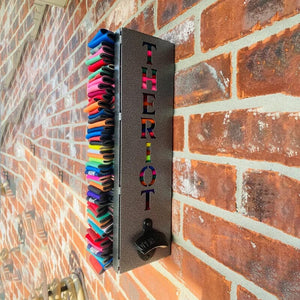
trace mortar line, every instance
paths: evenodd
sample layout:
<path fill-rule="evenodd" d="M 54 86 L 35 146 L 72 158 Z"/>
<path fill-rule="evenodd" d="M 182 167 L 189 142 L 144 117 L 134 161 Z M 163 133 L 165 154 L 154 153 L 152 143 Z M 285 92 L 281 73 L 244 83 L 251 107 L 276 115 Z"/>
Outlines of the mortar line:
<path fill-rule="evenodd" d="M 27 16 L 23 19 L 22 23 L 19 23 L 18 29 L 22 26 L 25 22 L 27 18 L 25 18 L 31 14 L 33 10 L 33 5 L 29 10 Z M 4 60 L 2 65 L 1 63 L 0 69 L 4 65 L 8 58 L 12 56 L 14 52 L 18 50 L 18 47 L 16 47 L 13 52 L 12 52 L 7 56 L 5 62 Z M 7 46 L 9 46 L 10 43 L 17 34 L 18 30 L 16 30 L 15 32 L 7 42 Z M 12 25 L 19 16 L 19 11 L 20 13 L 21 8 L 20 8 L 17 13 L 15 18 L 14 19 L 10 24 Z M 21 45 L 24 39 L 28 34 L 26 34 L 23 38 L 19 44 L 20 45 Z"/>
<path fill-rule="evenodd" d="M 184 120 L 184 146 L 183 150 L 184 152 L 188 152 L 189 150 L 189 117 L 183 116 Z"/>
<path fill-rule="evenodd" d="M 70 77 L 80 68 L 80 64 L 78 64 L 77 68 L 74 68 L 73 73 L 66 77 L 63 82 L 60 83 L 57 87 L 57 88 L 61 85 Z M 65 62 L 56 73 L 58 73 L 66 64 L 70 60 L 74 58 L 75 56 L 75 50 L 73 54 L 68 60 L 65 61 Z M 63 35 L 65 32 L 72 19 L 73 22 L 74 16 L 72 16 L 71 20 L 70 18 L 63 32 Z M 67 95 L 71 93 L 76 90 L 79 85 L 79 84 L 72 89 L 68 91 Z M 75 29 L 69 40 L 71 40 L 77 31 L 79 31 L 79 25 L 76 30 Z M 55 65 L 58 59 L 60 59 L 60 57 L 59 55 L 50 67 L 50 69 Z M 81 43 L 80 43 L 76 49 L 79 49 L 83 43 L 85 43 L 87 36 L 86 37 Z M 43 102 L 42 107 L 41 105 L 40 110 L 43 110 L 44 104 L 47 102 Z M 47 88 L 47 85 L 45 85 L 41 92 L 43 92 L 43 90 Z M 43 79 L 42 77 L 37 84 L 38 85 Z M 63 95 L 62 97 L 57 100 L 58 101 L 65 97 Z M 40 107 L 36 106 L 35 111 Z M 87 82 L 87 79 L 86 79 L 82 82 Z M 80 23 L 84 20 L 82 18 L 82 20 Z"/>
<path fill-rule="evenodd" d="M 157 11 L 158 9 L 158 4 L 157 2 L 159 1 L 155 0 L 153 2 L 154 11 L 153 16 L 153 21 L 154 29 L 155 33 L 154 34 L 158 31 L 158 21 L 157 23 L 158 15 Z"/>
<path fill-rule="evenodd" d="M 198 154 L 190 153 L 186 153 L 174 151 L 172 157 L 182 159 L 197 160 L 210 163 L 215 163 L 225 165 L 227 164 L 235 166 L 237 168 L 243 168 L 247 170 L 252 169 L 259 170 L 263 170 L 277 172 L 279 173 L 295 179 L 300 181 L 300 176 L 299 167 L 295 166 L 287 166 L 277 162 L 262 161 L 254 160 L 250 160 L 243 158 L 215 155 Z"/>
<path fill-rule="evenodd" d="M 35 143 L 32 143 L 36 145 L 40 148 L 44 150 L 50 151 L 56 154 L 58 154 L 69 159 L 70 159 L 70 156 L 67 155 L 61 152 L 56 151 L 55 149 L 51 149 Z M 71 158 L 71 160 L 79 162 L 79 163 L 86 162 L 86 161 L 78 159 L 79 158 Z M 25 145 L 24 147 L 29 151 L 27 147 Z M 48 158 L 47 159 L 48 161 Z"/>
<path fill-rule="evenodd" d="M 239 213 L 243 214 L 244 210 L 242 201 L 243 201 L 242 197 L 243 193 L 242 194 L 243 184 L 243 175 L 247 170 L 247 168 L 238 166 L 236 168 L 236 191 L 235 195 L 236 201 L 236 211 Z"/>
<path fill-rule="evenodd" d="M 184 115 L 188 116 L 196 113 L 199 114 L 212 113 L 228 111 L 237 110 L 247 109 L 256 110 L 260 113 L 284 112 L 295 113 L 300 115 L 300 106 L 299 97 L 297 97 L 276 93 L 277 94 L 261 95 L 237 100 L 233 98 L 228 100 L 214 101 L 206 103 L 202 103 L 189 106 L 185 107 L 181 107 L 175 108 L 174 113 L 175 116 L 180 115 Z"/>
<path fill-rule="evenodd" d="M 6 152 L 2 152 L 2 156 L 6 156 L 10 158 L 19 162 L 23 161 L 23 159 L 18 159 L 17 157 Z"/>
<path fill-rule="evenodd" d="M 200 55 L 201 51 L 201 18 L 202 10 L 201 13 L 195 14 L 194 21 L 194 55 Z M 177 69 L 176 70 L 177 72 Z"/>
<path fill-rule="evenodd" d="M 155 9 L 156 1 L 154 0 L 148 0 L 143 4 L 137 3 L 137 11 L 133 14 L 131 14 L 129 18 L 124 21 L 120 26 L 119 28 L 126 27 L 134 18 L 138 17 L 140 13 L 142 13 L 145 9 L 146 8 L 151 5 L 152 2 L 154 5 L 154 12 L 155 14 Z M 97 22 L 95 27 L 99 27 L 99 23 L 100 25 L 111 13 L 120 2 L 115 2 L 106 13 L 102 16 L 98 22 Z M 154 27 L 155 29 L 155 25 L 154 23 Z M 154 22 L 155 24 L 155 21 Z"/>
<path fill-rule="evenodd" d="M 7 167 L 3 164 L 0 164 L 0 165 L 2 168 L 3 169 L 7 170 L 8 172 L 14 175 L 14 177 L 16 177 L 20 179 L 21 181 L 23 178 L 20 174 L 16 173 L 11 169 Z"/>
<path fill-rule="evenodd" d="M 237 284 L 235 282 L 231 282 L 230 296 L 230 300 L 237 300 Z"/>
<path fill-rule="evenodd" d="M 51 173 L 51 176 L 55 176 L 60 183 L 60 179 L 57 174 L 52 171 L 53 170 L 46 168 L 48 167 L 43 166 L 43 169 L 48 172 Z M 31 179 L 33 179 L 32 178 L 27 171 L 22 167 L 24 173 Z M 86 184 L 86 182 L 83 182 L 81 178 L 77 176 L 74 176 L 82 183 Z M 65 169 L 63 169 L 66 173 L 72 176 L 75 174 L 71 173 Z M 61 166 L 60 166 L 55 163 L 51 161 L 53 165 L 57 166 L 58 169 L 61 169 Z M 70 186 L 63 183 L 65 186 L 66 187 L 73 191 L 71 187 Z M 73 192 L 72 194 L 76 196 L 77 195 L 78 197 L 78 194 Z M 27 162 L 27 167 L 30 166 L 30 163 Z M 38 190 L 43 194 L 42 190 L 41 192 L 38 186 L 37 190 Z M 29 188 L 29 187 L 26 182 L 27 187 Z M 48 158 L 47 161 L 49 161 Z M 35 170 L 32 171 L 35 172 Z M 55 186 L 54 189 L 56 189 Z"/>
<path fill-rule="evenodd" d="M 62 141 L 68 144 L 80 145 L 87 146 L 88 146 L 88 143 L 85 141 L 76 141 L 72 139 L 66 139 L 52 138 L 48 138 L 52 141 L 62 142 Z M 33 144 L 46 150 L 46 149 L 52 151 L 57 151 L 53 148 L 48 148 L 39 144 L 39 140 L 40 141 L 46 138 L 44 137 L 40 137 L 34 140 L 31 139 L 31 140 Z M 55 129 L 60 127 L 56 127 L 52 129 Z M 26 149 L 27 149 L 30 151 L 26 146 L 25 145 Z M 69 128 L 67 125 L 66 128 Z M 74 127 L 69 127 L 72 128 L 76 128 Z M 27 136 L 26 136 L 27 138 L 29 137 Z M 62 155 L 64 155 L 63 152 Z M 61 153 L 60 151 L 59 153 Z M 74 159 L 76 159 L 75 157 Z"/>
<path fill-rule="evenodd" d="M 215 2 L 217 1 L 215 0 L 202 0 L 201 2 L 189 8 L 188 10 L 181 14 L 177 16 L 167 24 L 163 25 L 163 27 L 157 31 L 156 30 L 155 36 L 160 36 L 166 33 L 177 25 L 189 18 L 195 16 L 195 12 L 197 12 L 200 16 L 204 10 Z"/>
<path fill-rule="evenodd" d="M 237 96 L 237 50 L 235 49 L 234 48 L 231 52 L 231 98 L 234 98 L 232 99 L 236 100 L 238 99 Z"/>
<path fill-rule="evenodd" d="M 149 291 L 140 281 L 134 274 L 133 271 L 129 271 L 128 273 L 139 287 L 141 288 L 141 290 L 145 293 L 149 300 L 156 300 Z"/>
<path fill-rule="evenodd" d="M 16 47 L 13 51 L 9 53 L 9 54 L 6 58 L 5 62 L 4 61 L 3 63 L 0 67 L 4 66 L 4 65 L 6 61 L 10 59 L 12 56 L 13 58 L 14 53 L 16 53 L 19 49 L 19 47 Z M 24 47 L 27 41 L 27 37 L 30 36 L 31 30 L 26 33 L 21 41 L 20 43 L 19 41 L 19 45 L 22 45 L 24 42 Z M 13 38 L 17 33 L 17 30 L 8 42 L 8 47 L 10 43 Z M 30 15 L 31 14 L 33 10 L 33 5 L 29 11 L 28 15 Z M 22 23 L 22 25 L 25 21 L 25 18 Z M 20 26 L 21 24 L 18 25 Z M 21 27 L 17 27 L 19 28 Z M 23 50 L 24 52 L 24 49 Z"/>
<path fill-rule="evenodd" d="M 182 201 L 179 201 L 180 202 L 180 229 L 179 233 L 182 238 L 183 236 L 183 232 L 184 216 L 184 206 Z M 178 201 L 177 199 L 176 200 Z"/>
<path fill-rule="evenodd" d="M 189 294 L 189 300 L 195 300 L 199 299 L 189 290 L 191 289 L 186 288 L 184 284 L 166 269 L 158 262 L 160 261 L 156 261 L 150 264 L 166 278 L 180 290 L 180 292 L 184 292 Z M 179 300 L 180 298 L 180 294 L 178 298 Z"/>
<path fill-rule="evenodd" d="M 186 204 L 196 208 L 204 212 L 220 218 L 226 221 L 246 229 L 265 236 L 272 239 L 276 240 L 284 244 L 295 248 L 296 249 L 300 249 L 300 239 L 296 237 L 289 235 L 281 230 L 264 223 L 255 220 L 244 216 L 236 212 L 231 212 L 223 209 L 189 197 L 177 193 L 173 193 L 177 200 L 179 200 Z"/>
<path fill-rule="evenodd" d="M 193 255 L 199 259 L 204 263 L 215 270 L 222 275 L 232 282 L 236 283 L 241 285 L 251 292 L 259 297 L 264 300 L 279 300 L 275 296 L 257 285 L 242 275 L 234 271 L 221 263 L 201 250 L 193 246 L 191 242 L 185 241 L 179 237 L 175 237 L 175 243 L 182 247 Z"/>
<path fill-rule="evenodd" d="M 193 56 L 177 63 L 176 68 L 177 71 L 187 69 L 201 61 L 205 61 L 222 54 L 231 52 L 233 48 L 237 51 L 243 48 L 252 46 L 253 45 L 260 41 L 267 40 L 270 36 L 275 35 L 285 30 L 295 26 L 299 24 L 299 14 L 289 18 L 274 22 L 273 24 L 269 25 L 258 31 L 254 31 L 254 32 L 244 36 L 237 40 L 231 41 L 214 49 L 208 51 L 204 53 L 196 54 Z"/>

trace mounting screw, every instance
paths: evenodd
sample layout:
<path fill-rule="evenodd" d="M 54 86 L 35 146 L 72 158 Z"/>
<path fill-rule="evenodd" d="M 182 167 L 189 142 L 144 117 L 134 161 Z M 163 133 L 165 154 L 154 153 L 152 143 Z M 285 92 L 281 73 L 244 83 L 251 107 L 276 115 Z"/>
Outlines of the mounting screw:
<path fill-rule="evenodd" d="M 59 170 L 58 173 L 58 175 L 61 180 L 62 183 L 63 181 L 63 171 Z"/>
<path fill-rule="evenodd" d="M 9 176 L 8 171 L 4 170 L 3 171 L 3 176 L 7 179 L 5 180 L 9 181 Z"/>
<path fill-rule="evenodd" d="M 35 144 L 32 144 L 31 142 L 30 147 L 30 148 L 34 156 L 35 156 Z"/>

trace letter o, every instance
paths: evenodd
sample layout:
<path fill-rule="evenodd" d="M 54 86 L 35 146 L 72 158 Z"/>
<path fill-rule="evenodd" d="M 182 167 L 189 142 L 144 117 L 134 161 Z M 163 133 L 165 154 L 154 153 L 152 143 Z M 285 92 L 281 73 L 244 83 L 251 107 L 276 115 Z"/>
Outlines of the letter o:
<path fill-rule="evenodd" d="M 140 175 L 140 181 L 143 186 L 151 186 L 155 183 L 156 177 L 156 171 L 154 167 L 150 166 L 146 166 L 141 170 Z M 146 183 L 144 178 L 145 172 L 147 169 L 148 167 L 151 170 L 152 174 L 152 179 L 150 183 L 148 184 Z"/>

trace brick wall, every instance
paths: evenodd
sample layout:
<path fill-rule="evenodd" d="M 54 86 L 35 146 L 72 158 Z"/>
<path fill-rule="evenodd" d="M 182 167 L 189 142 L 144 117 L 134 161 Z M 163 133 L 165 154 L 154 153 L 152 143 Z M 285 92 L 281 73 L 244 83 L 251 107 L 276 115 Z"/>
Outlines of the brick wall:
<path fill-rule="evenodd" d="M 299 299 L 300 291 L 300 197 L 300 155 L 300 84 L 299 77 L 300 53 L 299 0 L 204 0 L 200 1 L 134 0 L 113 1 L 69 0 L 66 9 L 47 6 L 37 39 L 25 44 L 20 62 L 9 89 L 1 88 L 1 126 L 5 126 L 1 149 L 1 173 L 8 171 L 10 182 L 16 184 L 16 193 L 1 197 L 0 214 L 0 249 L 18 246 L 17 217 L 25 223 L 26 244 L 10 255 L 14 265 L 13 273 L 5 277 L 1 270 L 1 279 L 8 299 L 22 299 L 43 281 L 43 267 L 50 283 L 54 277 L 66 277 L 71 270 L 70 254 L 76 255 L 84 272 L 89 299 L 204 299 L 229 299 L 233 300 L 256 299 Z M 121 25 L 166 39 L 176 43 L 176 60 L 174 116 L 173 236 L 172 256 L 119 276 L 112 269 L 99 277 L 89 265 L 84 238 L 87 217 L 85 200 L 86 184 L 84 173 L 87 145 L 85 141 L 86 117 L 82 110 L 86 103 L 86 87 L 87 69 L 83 62 L 88 54 L 86 43 L 99 28 L 104 27 L 114 31 Z M 33 25 L 33 1 L 2 0 L 0 6 L 1 29 L 0 34 L 0 70 L 2 78 L 8 72 L 10 55 L 24 40 Z M 30 211 L 35 211 L 35 218 L 30 217 Z M 63 171 L 63 183 L 59 175 L 59 171 Z"/>

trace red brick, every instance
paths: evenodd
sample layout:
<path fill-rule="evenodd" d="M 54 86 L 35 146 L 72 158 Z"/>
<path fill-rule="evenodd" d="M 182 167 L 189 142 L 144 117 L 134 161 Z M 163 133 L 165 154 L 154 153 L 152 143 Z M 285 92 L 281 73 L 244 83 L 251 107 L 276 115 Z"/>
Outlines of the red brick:
<path fill-rule="evenodd" d="M 205 264 L 197 258 L 176 244 L 172 244 L 171 256 L 170 256 L 160 261 L 168 270 L 171 273 L 184 283 L 185 287 L 189 289 L 198 299 L 205 299 L 209 300 L 222 299 L 230 299 L 230 282 L 228 281 L 221 275 L 210 267 Z"/>
<path fill-rule="evenodd" d="M 99 283 L 100 282 L 96 282 L 97 284 L 97 297 L 98 295 L 97 299 L 105 300 L 109 299 L 106 297 L 105 290 Z M 95 292 L 94 289 L 93 291 Z"/>
<path fill-rule="evenodd" d="M 238 286 L 237 289 L 237 300 L 258 300 L 258 298 L 254 295 L 251 293 L 246 289 L 241 286 Z"/>
<path fill-rule="evenodd" d="M 173 300 L 178 298 L 178 288 L 175 286 L 165 277 L 151 266 L 150 265 L 146 265 L 138 268 L 133 271 L 134 274 L 141 282 L 152 295 L 156 299 Z"/>
<path fill-rule="evenodd" d="M 202 0 L 188 0 L 190 1 L 178 0 L 171 1 L 165 0 L 158 0 L 157 3 L 157 23 L 159 28 L 163 27 L 165 25 L 190 8 Z"/>
<path fill-rule="evenodd" d="M 235 168 L 231 166 L 211 163 L 194 160 L 180 159 L 175 159 L 173 167 L 173 189 L 175 192 L 195 198 L 199 200 L 231 211 L 235 211 L 236 174 Z"/>
<path fill-rule="evenodd" d="M 182 116 L 175 116 L 173 119 L 173 150 L 176 151 L 183 151 L 184 145 L 184 117 Z"/>
<path fill-rule="evenodd" d="M 70 120 L 70 111 L 67 111 L 63 112 L 63 113 L 59 115 L 60 123 L 58 124 L 69 124 Z"/>
<path fill-rule="evenodd" d="M 223 54 L 204 62 L 202 62 L 188 69 L 178 72 L 175 77 L 175 107 L 188 106 L 205 102 L 209 102 L 219 100 L 224 100 L 230 98 L 231 92 L 231 54 Z"/>
<path fill-rule="evenodd" d="M 56 111 L 54 112 L 59 112 L 65 109 L 65 99 L 61 99 L 61 100 L 56 102 Z M 51 113 L 55 113 L 51 111 L 49 114 L 50 115 Z"/>
<path fill-rule="evenodd" d="M 80 87 L 76 89 L 76 103 L 80 103 L 86 100 L 88 99 L 86 92 L 86 84 L 85 84 Z M 86 105 L 88 102 L 86 101 Z M 87 118 L 87 114 L 85 114 L 86 116 Z"/>
<path fill-rule="evenodd" d="M 87 10 L 86 3 L 86 1 L 82 1 L 80 5 L 76 11 L 75 13 L 74 20 L 74 28 L 78 28 L 77 27 L 86 14 Z"/>
<path fill-rule="evenodd" d="M 172 233 L 175 234 L 179 234 L 180 230 L 180 219 L 181 221 L 180 214 L 180 202 L 174 199 L 172 201 Z"/>
<path fill-rule="evenodd" d="M 69 144 L 64 142 L 62 142 L 61 145 L 61 152 L 66 155 L 69 155 Z"/>
<path fill-rule="evenodd" d="M 203 51 L 220 46 L 229 41 L 235 40 L 240 38 L 273 23 L 273 22 L 298 13 L 300 9 L 300 5 L 298 1 L 282 0 L 269 0 L 265 1 L 255 0 L 248 1 L 232 0 L 219 0 L 203 11 L 201 18 L 201 43 Z"/>
<path fill-rule="evenodd" d="M 182 59 L 187 58 L 193 55 L 194 53 L 194 32 L 195 28 L 194 19 L 193 17 L 184 21 L 170 30 L 165 34 L 161 36 L 161 38 L 169 41 L 175 44 L 175 61 L 178 61 Z"/>
<path fill-rule="evenodd" d="M 147 7 L 136 17 L 125 27 L 132 29 L 146 34 L 153 35 L 155 31 L 154 26 L 154 5 L 152 4 Z"/>
<path fill-rule="evenodd" d="M 78 65 L 88 57 L 87 51 L 87 47 L 85 43 L 84 43 L 76 50 L 75 55 L 75 65 Z M 84 85 L 85 87 L 85 98 L 86 96 L 86 85 Z M 76 90 L 76 97 L 77 95 L 77 88 Z M 78 83 L 77 81 L 76 86 Z M 76 100 L 77 102 L 77 99 Z"/>
<path fill-rule="evenodd" d="M 120 276 L 120 286 L 124 291 L 128 298 L 129 299 L 142 300 L 147 299 L 147 296 L 143 291 L 137 284 L 132 277 L 125 273 Z"/>
<path fill-rule="evenodd" d="M 299 256 L 299 250 L 280 242 L 251 231 L 187 205 L 185 205 L 184 210 L 183 235 L 185 240 L 190 240 L 194 246 L 205 252 L 233 270 L 240 273 L 254 283 L 272 293 L 284 299 L 296 299 L 300 291 L 298 282 L 300 265 Z"/>
<path fill-rule="evenodd" d="M 172 243 L 171 248 L 171 255 L 166 257 L 166 258 L 161 259 L 160 262 L 168 271 L 169 272 L 175 276 L 180 279 L 181 277 L 184 282 L 184 280 L 182 277 L 182 265 L 183 255 L 185 250 L 181 247 L 178 245 L 174 243 Z"/>
<path fill-rule="evenodd" d="M 280 174 L 276 172 L 251 170 L 249 170 L 244 174 L 243 183 L 243 206 L 244 214 L 277 228 L 289 234 L 300 237 L 300 183 L 299 181 Z"/>
<path fill-rule="evenodd" d="M 111 293 L 111 299 L 126 300 L 126 299 L 123 295 L 120 290 L 120 287 L 115 280 L 114 280 L 109 276 L 106 274 L 104 274 L 104 284 L 105 290 L 107 293 Z"/>
<path fill-rule="evenodd" d="M 85 141 L 85 139 L 87 127 L 86 125 L 83 125 L 81 126 L 76 127 L 72 130 L 74 130 L 74 140 L 77 141 Z"/>
<path fill-rule="evenodd" d="M 106 26 L 105 27 L 110 29 L 111 31 L 115 31 L 124 24 L 126 24 L 127 20 L 137 12 L 138 4 L 139 3 L 135 0 L 127 0 L 125 6 L 124 3 L 119 1 L 107 17 L 105 21 Z"/>
<path fill-rule="evenodd" d="M 80 76 L 78 71 L 75 72 L 69 77 L 68 82 L 68 87 L 69 89 L 73 89 L 80 81 L 79 75 Z M 76 39 L 75 43 L 76 45 L 78 41 Z M 76 47 L 75 45 L 74 48 Z M 86 70 L 86 65 L 85 68 Z"/>
<path fill-rule="evenodd" d="M 98 1 L 96 2 L 95 11 L 95 18 L 96 20 L 100 20 L 101 18 L 113 4 L 114 4 L 115 0 L 104 0 L 102 1 Z"/>
<path fill-rule="evenodd" d="M 238 72 L 237 76 L 238 96 L 241 98 L 251 97 L 259 95 L 278 93 L 282 93 L 295 96 L 300 96 L 300 91 L 299 68 L 300 60 L 299 49 L 300 25 L 270 37 L 266 40 L 251 47 L 242 49 L 238 53 Z"/>
<path fill-rule="evenodd" d="M 74 32 L 74 25 L 73 20 L 72 20 L 67 27 L 64 34 L 64 44 L 66 45 L 69 41 Z"/>
<path fill-rule="evenodd" d="M 201 115 L 191 115 L 189 125 L 189 148 L 191 152 L 205 154 L 231 156 L 250 159 L 272 161 L 281 163 L 291 166 L 293 165 L 298 166 L 300 163 L 299 151 L 300 131 L 298 124 L 298 114 L 288 113 L 262 113 L 252 110 L 234 110 L 236 111 L 224 112 L 208 113 Z"/>
<path fill-rule="evenodd" d="M 74 12 L 80 1 L 81 0 L 72 0 L 66 5 L 68 5 L 66 9 L 68 14 L 68 17 L 70 20 Z"/>

